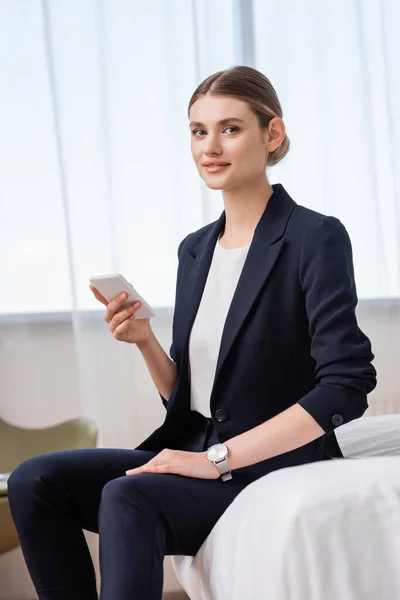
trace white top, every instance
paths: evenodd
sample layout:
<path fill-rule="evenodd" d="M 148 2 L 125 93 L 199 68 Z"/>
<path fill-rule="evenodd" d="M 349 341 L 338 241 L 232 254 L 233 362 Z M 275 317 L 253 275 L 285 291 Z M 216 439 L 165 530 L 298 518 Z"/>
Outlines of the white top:
<path fill-rule="evenodd" d="M 189 342 L 189 374 L 191 382 L 191 395 L 190 399 L 191 409 L 200 413 L 206 417 L 211 417 L 210 404 L 210 396 L 214 381 L 222 334 L 227 314 L 249 249 L 250 244 L 239 248 L 231 249 L 224 249 L 217 241 L 200 305 L 191 332 Z"/>

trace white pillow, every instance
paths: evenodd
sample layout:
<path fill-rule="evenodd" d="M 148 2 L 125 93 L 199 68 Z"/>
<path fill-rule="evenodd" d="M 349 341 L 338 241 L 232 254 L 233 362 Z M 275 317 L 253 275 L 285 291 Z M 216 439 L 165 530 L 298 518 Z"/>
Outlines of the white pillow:
<path fill-rule="evenodd" d="M 387 456 L 400 455 L 400 414 L 369 416 L 361 417 L 337 428 L 335 432 L 339 445 L 345 458 L 361 458 L 373 456 Z"/>

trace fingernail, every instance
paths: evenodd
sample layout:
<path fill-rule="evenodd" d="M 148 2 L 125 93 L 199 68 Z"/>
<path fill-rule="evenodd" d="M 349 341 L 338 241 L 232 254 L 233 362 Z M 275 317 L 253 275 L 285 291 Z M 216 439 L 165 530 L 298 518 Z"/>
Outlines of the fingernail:
<path fill-rule="evenodd" d="M 121 299 L 125 299 L 126 295 L 127 294 L 123 293 L 121 294 L 120 294 L 119 298 Z"/>
<path fill-rule="evenodd" d="M 136 302 L 135 305 L 135 307 L 139 307 L 141 305 L 140 302 Z"/>

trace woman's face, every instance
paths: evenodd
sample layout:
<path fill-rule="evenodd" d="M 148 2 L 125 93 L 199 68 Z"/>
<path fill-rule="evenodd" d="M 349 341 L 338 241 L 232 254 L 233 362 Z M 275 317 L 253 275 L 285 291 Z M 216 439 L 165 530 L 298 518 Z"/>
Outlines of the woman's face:
<path fill-rule="evenodd" d="M 241 187 L 265 176 L 268 142 L 268 130 L 261 131 L 256 117 L 245 102 L 237 99 L 225 96 L 210 96 L 206 95 L 197 99 L 190 109 L 191 152 L 199 173 L 209 188 L 227 190 Z M 207 168 L 205 163 L 219 162 L 228 163 L 228 166 Z"/>

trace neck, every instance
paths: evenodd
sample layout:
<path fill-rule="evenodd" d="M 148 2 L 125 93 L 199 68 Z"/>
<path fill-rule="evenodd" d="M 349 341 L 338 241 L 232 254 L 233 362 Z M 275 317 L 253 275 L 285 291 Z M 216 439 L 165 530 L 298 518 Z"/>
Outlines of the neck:
<path fill-rule="evenodd" d="M 224 203 L 226 220 L 224 229 L 221 236 L 226 244 L 246 245 L 250 242 L 256 227 L 264 211 L 273 192 L 273 189 L 266 178 L 262 180 L 239 189 L 227 190 L 223 190 L 223 199 Z"/>

